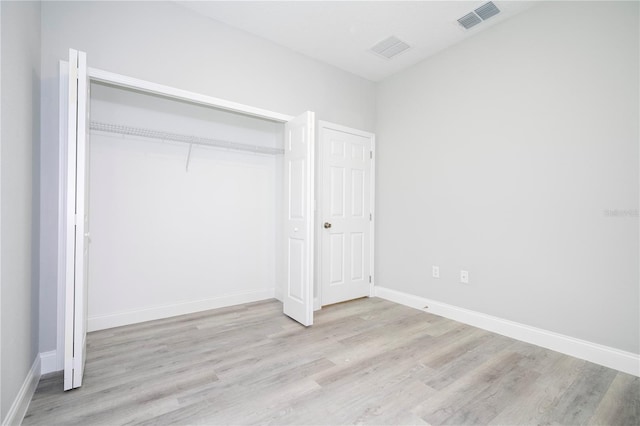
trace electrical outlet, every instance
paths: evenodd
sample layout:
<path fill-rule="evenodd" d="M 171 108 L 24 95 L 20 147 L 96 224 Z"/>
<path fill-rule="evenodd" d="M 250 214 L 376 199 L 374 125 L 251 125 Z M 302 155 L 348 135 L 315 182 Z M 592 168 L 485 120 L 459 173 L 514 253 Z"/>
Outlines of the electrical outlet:
<path fill-rule="evenodd" d="M 460 273 L 460 282 L 463 283 L 468 284 L 469 282 L 469 272 L 465 270 L 461 270 Z"/>
<path fill-rule="evenodd" d="M 439 267 L 437 266 L 432 266 L 432 274 L 433 278 L 440 278 Z"/>

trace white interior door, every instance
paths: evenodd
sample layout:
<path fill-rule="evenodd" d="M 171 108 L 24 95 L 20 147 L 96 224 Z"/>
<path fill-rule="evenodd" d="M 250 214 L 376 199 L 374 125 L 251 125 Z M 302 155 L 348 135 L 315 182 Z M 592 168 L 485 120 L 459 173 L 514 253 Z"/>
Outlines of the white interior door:
<path fill-rule="evenodd" d="M 89 239 L 88 183 L 89 147 L 87 135 L 88 95 L 88 82 L 86 54 L 71 49 L 69 55 L 68 113 L 67 130 L 66 218 L 65 273 L 65 341 L 64 370 L 64 390 L 81 387 L 84 369 L 86 350 L 87 310 L 87 283 Z"/>
<path fill-rule="evenodd" d="M 313 322 L 313 273 L 314 243 L 313 239 L 314 207 L 314 113 L 306 112 L 285 124 L 284 178 L 285 182 L 284 194 L 285 212 L 285 282 L 283 298 L 283 309 L 285 314 L 304 325 L 309 327 Z"/>
<path fill-rule="evenodd" d="M 320 125 L 321 187 L 321 244 L 320 273 L 322 305 L 327 305 L 370 295 L 372 255 L 372 180 L 373 134 L 328 123 L 322 121 Z"/>

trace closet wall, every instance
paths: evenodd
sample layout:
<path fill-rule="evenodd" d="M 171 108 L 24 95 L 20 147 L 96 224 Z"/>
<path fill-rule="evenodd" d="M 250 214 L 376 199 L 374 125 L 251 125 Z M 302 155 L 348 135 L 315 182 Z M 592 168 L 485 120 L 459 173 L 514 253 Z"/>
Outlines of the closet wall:
<path fill-rule="evenodd" d="M 93 130 L 91 134 L 90 195 L 91 245 L 89 263 L 89 331 L 239 303 L 273 297 L 282 262 L 281 250 L 282 156 L 198 145 L 186 143 Z M 91 121 L 213 139 L 270 148 L 282 148 L 283 124 L 160 97 L 93 83 L 91 94 Z"/>
<path fill-rule="evenodd" d="M 90 66 L 291 115 L 296 115 L 306 110 L 314 111 L 322 119 L 373 132 L 375 100 L 373 83 L 251 35 L 198 15 L 174 2 L 42 2 L 42 100 L 41 201 L 40 350 L 44 352 L 56 350 L 57 285 L 58 121 L 58 62 L 66 58 L 70 47 L 86 51 Z"/>

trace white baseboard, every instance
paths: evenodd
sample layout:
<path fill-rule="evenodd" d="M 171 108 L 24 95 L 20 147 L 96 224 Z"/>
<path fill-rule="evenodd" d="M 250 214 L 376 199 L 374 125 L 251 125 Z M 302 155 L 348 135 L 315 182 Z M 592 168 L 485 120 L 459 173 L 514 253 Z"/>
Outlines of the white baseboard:
<path fill-rule="evenodd" d="M 61 371 L 58 365 L 57 350 L 52 350 L 54 351 L 43 352 L 39 354 L 40 360 L 40 374 L 42 375 L 57 371 Z"/>
<path fill-rule="evenodd" d="M 146 308 L 133 311 L 123 312 L 100 316 L 88 317 L 88 331 L 94 331 L 153 320 L 160 319 L 208 310 L 213 309 L 258 301 L 273 298 L 275 289 L 270 289 L 223 295 L 219 297 Z"/>
<path fill-rule="evenodd" d="M 27 375 L 3 422 L 2 421 L 2 426 L 17 426 L 21 424 L 38 384 L 41 374 L 41 360 L 40 356 L 36 356 L 32 366 Z"/>
<path fill-rule="evenodd" d="M 496 317 L 398 291 L 382 287 L 376 286 L 376 296 L 391 301 L 467 324 L 502 335 L 549 349 L 640 377 L 640 355 L 568 336 Z"/>
<path fill-rule="evenodd" d="M 274 298 L 281 302 L 283 302 L 283 293 L 281 288 L 280 287 L 276 287 L 274 291 Z"/>

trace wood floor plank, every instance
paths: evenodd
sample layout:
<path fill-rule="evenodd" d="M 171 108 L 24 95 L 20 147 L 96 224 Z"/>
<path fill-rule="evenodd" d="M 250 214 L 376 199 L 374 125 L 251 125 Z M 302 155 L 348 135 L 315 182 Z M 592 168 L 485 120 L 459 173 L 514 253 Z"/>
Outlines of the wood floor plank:
<path fill-rule="evenodd" d="M 592 425 L 623 424 L 640 425 L 640 378 L 619 372 L 614 379 L 606 393 L 602 399 L 589 423 Z"/>
<path fill-rule="evenodd" d="M 382 425 L 423 424 L 560 424 L 639 425 L 640 379 L 583 361 L 381 299 L 367 298 L 325 307 L 316 313 L 313 327 L 303 327 L 282 314 L 282 304 L 273 300 L 253 303 L 90 333 L 84 382 L 82 388 L 63 393 L 61 372 L 42 377 L 24 420 L 23 425 L 93 425 L 274 424 L 279 425 L 324 424 L 378 424 Z"/>
<path fill-rule="evenodd" d="M 590 363 L 585 363 L 582 372 L 563 394 L 556 405 L 549 411 L 543 420 L 553 421 L 562 424 L 587 424 L 589 420 L 594 413 L 610 386 L 617 373 L 616 371 L 608 368 Z"/>
<path fill-rule="evenodd" d="M 513 341 L 505 337 L 486 334 L 480 336 L 469 345 L 462 345 L 459 352 L 455 354 L 457 356 L 449 357 L 449 362 L 443 363 L 436 367 L 433 363 L 429 364 L 435 372 L 428 377 L 423 378 L 425 384 L 435 389 L 442 390 L 464 376 L 474 369 L 491 359 L 498 353 L 513 345 Z"/>
<path fill-rule="evenodd" d="M 535 363 L 525 368 L 537 370 L 540 374 L 538 379 L 528 391 L 520 396 L 493 419 L 488 423 L 495 425 L 523 425 L 540 424 L 550 410 L 557 405 L 561 397 L 580 374 L 585 361 L 555 353 L 559 356 L 547 364 Z M 541 348 L 537 348 L 529 345 L 534 352 Z M 540 372 L 541 368 L 545 372 Z"/>
<path fill-rule="evenodd" d="M 517 362 L 522 358 L 518 354 L 507 352 L 501 352 L 491 359 L 473 370 L 469 373 L 429 398 L 412 410 L 417 415 L 430 424 L 443 424 L 450 418 L 455 418 L 457 412 L 463 410 L 477 398 L 481 397 L 494 384 L 517 367 Z M 471 418 L 471 413 L 466 415 Z"/>
<path fill-rule="evenodd" d="M 471 401 L 463 407 L 459 409 L 451 416 L 446 419 L 442 424 L 458 425 L 459 424 L 487 424 L 507 407 L 515 403 L 522 395 L 526 395 L 540 375 L 533 370 L 516 368 L 502 374 L 481 392 L 476 395 Z"/>

